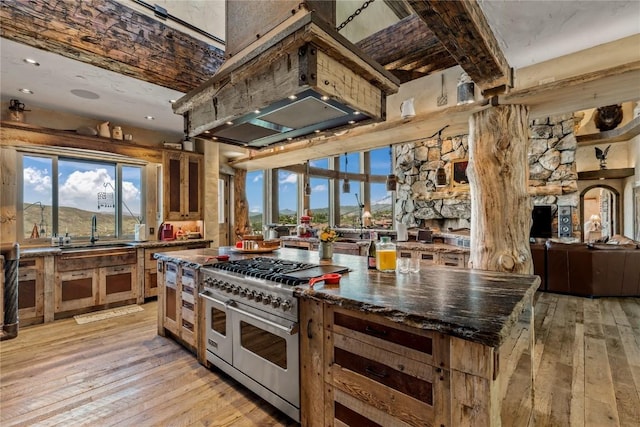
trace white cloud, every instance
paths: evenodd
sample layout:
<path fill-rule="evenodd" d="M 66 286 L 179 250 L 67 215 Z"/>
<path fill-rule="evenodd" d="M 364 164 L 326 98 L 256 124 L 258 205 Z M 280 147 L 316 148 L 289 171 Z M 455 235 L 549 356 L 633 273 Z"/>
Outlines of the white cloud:
<path fill-rule="evenodd" d="M 131 182 L 123 181 L 122 186 L 122 196 L 124 201 L 134 215 L 139 215 L 141 211 L 141 197 L 140 190 Z M 129 213 L 125 207 L 125 212 L 123 212 L 123 215 L 128 215 Z"/>
<path fill-rule="evenodd" d="M 279 183 L 282 184 L 293 184 L 297 183 L 297 175 L 293 173 L 289 173 L 289 174 L 284 175 L 284 177 L 279 180 Z"/>
<path fill-rule="evenodd" d="M 115 186 L 115 184 L 105 168 L 100 168 L 88 171 L 76 171 L 70 174 L 65 182 L 59 186 L 59 190 L 60 206 L 67 206 L 92 211 L 98 211 L 98 193 L 102 192 L 111 193 L 115 191 L 110 187 L 103 187 L 107 182 Z"/>
<path fill-rule="evenodd" d="M 261 213 L 261 209 L 259 207 L 255 207 L 250 209 L 250 213 Z"/>
<path fill-rule="evenodd" d="M 261 181 L 263 178 L 263 174 L 259 174 L 255 176 L 252 180 L 253 184 L 254 183 Z"/>
<path fill-rule="evenodd" d="M 47 169 L 40 169 L 28 167 L 23 170 L 24 190 L 24 194 L 25 200 L 34 201 L 40 201 L 45 204 L 50 205 L 51 203 L 51 190 L 52 186 L 51 177 Z"/>
<path fill-rule="evenodd" d="M 312 192 L 326 192 L 327 190 L 327 186 L 324 184 L 318 184 L 312 188 Z"/>

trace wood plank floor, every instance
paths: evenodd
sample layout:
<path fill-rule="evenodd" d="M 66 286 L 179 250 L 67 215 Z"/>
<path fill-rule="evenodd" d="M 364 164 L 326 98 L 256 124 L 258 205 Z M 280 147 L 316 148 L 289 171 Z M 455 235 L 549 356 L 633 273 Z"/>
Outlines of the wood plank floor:
<path fill-rule="evenodd" d="M 0 343 L 0 426 L 14 426 L 247 426 L 284 426 L 297 424 L 241 386 L 228 376 L 207 370 L 196 361 L 195 357 L 173 341 L 157 335 L 156 301 L 143 305 L 145 311 L 78 326 L 73 318 L 21 329 L 17 338 Z"/>
<path fill-rule="evenodd" d="M 199 365 L 193 356 L 174 342 L 156 335 L 156 303 L 148 303 L 142 312 L 79 326 L 71 319 L 22 329 L 17 339 L 0 343 L 0 426 L 60 425 L 65 426 L 284 426 L 296 424 L 225 375 L 210 371 Z M 535 315 L 536 339 L 535 426 L 640 426 L 640 298 L 613 298 L 589 299 L 542 293 L 537 296 Z"/>

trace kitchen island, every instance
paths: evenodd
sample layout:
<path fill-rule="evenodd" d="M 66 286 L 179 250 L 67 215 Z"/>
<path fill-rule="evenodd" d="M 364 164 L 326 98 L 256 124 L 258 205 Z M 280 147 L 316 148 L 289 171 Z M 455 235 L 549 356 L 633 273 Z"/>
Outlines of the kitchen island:
<path fill-rule="evenodd" d="M 539 277 L 433 266 L 412 274 L 386 273 L 366 270 L 366 258 L 336 253 L 331 263 L 350 267 L 337 285 L 296 286 L 295 295 L 299 297 L 300 327 L 301 417 L 302 425 L 328 425 L 337 420 L 345 425 L 377 424 L 382 425 L 501 425 L 526 424 L 531 415 L 533 399 L 532 341 L 533 337 L 533 296 L 539 283 Z M 232 260 L 253 255 L 235 254 L 232 249 L 223 248 L 161 253 L 156 255 L 159 260 L 194 266 L 218 261 L 211 259 L 219 253 L 229 253 Z M 318 253 L 282 248 L 270 254 L 261 255 L 319 264 Z M 204 338 L 202 322 L 198 334 Z"/>

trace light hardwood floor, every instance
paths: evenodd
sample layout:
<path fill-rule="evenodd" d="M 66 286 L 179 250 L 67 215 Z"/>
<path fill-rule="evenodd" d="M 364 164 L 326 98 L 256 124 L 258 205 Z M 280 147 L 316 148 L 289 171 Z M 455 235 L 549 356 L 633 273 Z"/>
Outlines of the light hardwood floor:
<path fill-rule="evenodd" d="M 17 339 L 0 343 L 0 425 L 120 426 L 249 426 L 296 425 L 292 421 L 227 377 L 201 367 L 192 355 L 172 341 L 156 335 L 156 303 L 148 303 L 142 312 L 79 326 L 71 319 L 22 329 Z M 538 295 L 535 312 L 537 377 L 535 384 L 535 426 L 640 426 L 640 298 L 614 298 L 588 299 L 543 293 Z"/>

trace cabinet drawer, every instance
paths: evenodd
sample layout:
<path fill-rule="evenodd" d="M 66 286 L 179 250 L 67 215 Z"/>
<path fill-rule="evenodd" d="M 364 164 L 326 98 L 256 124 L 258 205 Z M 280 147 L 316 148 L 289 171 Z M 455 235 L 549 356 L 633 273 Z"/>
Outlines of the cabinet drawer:
<path fill-rule="evenodd" d="M 439 264 L 448 266 L 465 267 L 464 257 L 465 259 L 464 254 L 441 253 L 439 259 Z"/>
<path fill-rule="evenodd" d="M 418 255 L 420 262 L 424 265 L 432 265 L 436 263 L 437 263 L 437 253 L 433 252 L 419 252 Z"/>
<path fill-rule="evenodd" d="M 447 362 L 447 336 L 430 331 L 423 331 L 390 322 L 384 322 L 381 318 L 365 315 L 361 317 L 354 315 L 354 312 L 334 308 L 330 308 L 332 324 L 328 322 L 328 327 L 332 328 L 333 332 L 339 333 L 348 336 L 365 343 L 436 366 L 444 367 Z"/>
<path fill-rule="evenodd" d="M 350 425 L 350 419 L 354 419 L 354 412 L 373 420 L 375 415 L 383 412 L 398 420 L 411 425 L 434 425 L 436 408 L 441 409 L 447 406 L 449 391 L 449 371 L 428 365 L 383 349 L 365 345 L 349 337 L 334 333 L 331 338 L 333 346 L 332 361 L 328 373 L 328 381 L 335 389 L 335 418 Z"/>
<path fill-rule="evenodd" d="M 137 251 L 134 247 L 130 249 L 119 249 L 115 250 L 111 249 L 99 250 L 75 251 L 63 254 L 57 257 L 57 271 L 62 272 L 76 270 L 84 270 L 94 268 L 105 267 L 137 263 Z"/>

